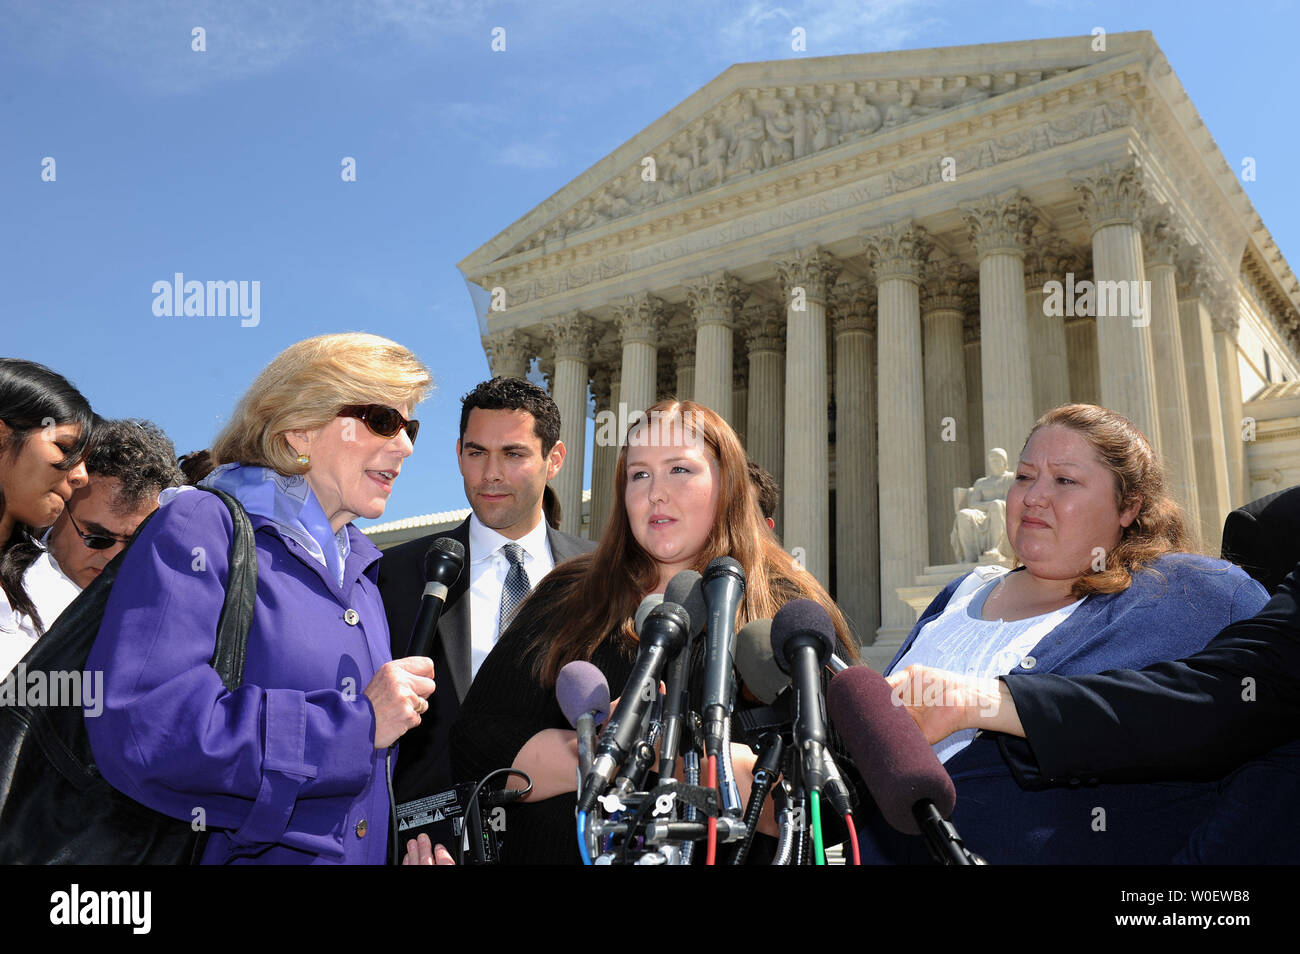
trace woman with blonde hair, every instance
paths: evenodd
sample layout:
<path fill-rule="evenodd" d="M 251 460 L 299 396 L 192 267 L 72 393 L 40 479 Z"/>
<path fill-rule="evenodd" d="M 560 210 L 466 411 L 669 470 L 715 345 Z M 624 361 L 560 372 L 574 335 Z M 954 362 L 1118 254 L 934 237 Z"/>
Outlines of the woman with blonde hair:
<path fill-rule="evenodd" d="M 535 787 L 526 805 L 512 808 L 507 849 L 510 863 L 577 863 L 578 853 L 573 827 L 577 767 L 576 738 L 555 700 L 554 685 L 560 669 L 571 660 L 588 660 L 601 669 L 614 693 L 625 684 L 638 651 L 632 617 L 644 596 L 663 592 L 674 574 L 687 569 L 702 571 L 715 557 L 727 555 L 741 563 L 747 578 L 736 626 L 773 615 L 784 603 L 801 596 L 822 603 L 835 623 L 842 653 L 856 660 L 856 646 L 844 618 L 823 588 L 782 550 L 762 518 L 741 443 L 727 423 L 710 408 L 688 401 L 664 400 L 652 406 L 630 430 L 615 469 L 613 507 L 597 549 L 559 565 L 538 585 L 483 665 L 463 703 L 451 736 L 452 768 L 457 778 L 477 780 L 494 769 L 512 765 L 530 774 Z"/>
<path fill-rule="evenodd" d="M 105 672 L 103 713 L 85 721 L 98 767 L 114 787 L 157 811 L 203 825 L 210 832 L 202 863 L 384 863 L 389 815 L 384 751 L 418 722 L 434 686 L 430 659 L 390 660 L 388 627 L 375 580 L 379 552 L 351 522 L 380 516 L 419 429 L 411 413 L 432 383 L 424 365 L 403 346 L 370 334 L 321 335 L 292 345 L 262 370 L 212 447 L 217 466 L 201 483 L 235 496 L 249 516 L 256 542 L 257 588 L 242 685 L 229 692 L 210 664 L 227 581 L 233 517 L 216 495 L 184 488 L 163 494 L 162 506 L 125 554 L 87 668 Z"/>

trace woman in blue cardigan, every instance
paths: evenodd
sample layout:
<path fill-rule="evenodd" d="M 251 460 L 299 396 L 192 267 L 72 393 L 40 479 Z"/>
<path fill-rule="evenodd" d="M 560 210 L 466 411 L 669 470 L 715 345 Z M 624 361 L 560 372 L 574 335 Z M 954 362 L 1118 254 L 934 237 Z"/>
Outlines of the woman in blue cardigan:
<path fill-rule="evenodd" d="M 907 674 L 891 679 L 902 702 L 918 706 L 928 701 L 926 675 L 933 669 L 960 672 L 974 684 L 1013 672 L 1083 674 L 1177 658 L 1198 650 L 1228 623 L 1253 616 L 1268 598 L 1263 588 L 1233 565 L 1189 552 L 1194 545 L 1179 505 L 1168 495 L 1159 461 L 1145 437 L 1123 416 L 1092 405 L 1065 405 L 1040 417 L 1024 446 L 1007 499 L 1007 532 L 1019 563 L 1015 570 L 984 566 L 949 584 L 927 608 L 888 671 Z M 965 728 L 939 740 L 935 748 L 957 787 L 957 805 L 952 820 L 970 848 L 994 863 L 1169 863 L 1213 806 L 1214 783 L 1090 786 L 1039 792 L 1024 791 L 1015 783 L 993 736 Z M 863 852 L 878 861 L 917 862 L 927 859 L 920 841 L 895 834 L 877 819 Z"/>

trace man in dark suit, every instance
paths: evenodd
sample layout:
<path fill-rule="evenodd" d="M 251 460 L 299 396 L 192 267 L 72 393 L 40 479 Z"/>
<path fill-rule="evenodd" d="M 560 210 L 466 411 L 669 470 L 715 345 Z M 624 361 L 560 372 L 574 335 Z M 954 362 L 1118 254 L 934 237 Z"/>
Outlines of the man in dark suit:
<path fill-rule="evenodd" d="M 420 725 L 403 736 L 393 782 L 398 803 L 446 791 L 452 784 L 447 746 L 448 733 L 475 674 L 525 594 L 556 564 L 594 548 L 594 543 L 552 529 L 543 518 L 543 496 L 547 483 L 559 473 L 565 457 L 558 407 L 545 391 L 522 379 L 497 377 L 480 384 L 463 398 L 456 457 L 473 514 L 453 530 L 416 539 L 388 550 L 380 562 L 379 583 L 389 624 L 394 658 L 405 656 L 422 594 L 424 556 L 437 536 L 448 536 L 461 542 L 467 554 L 463 571 L 448 592 L 432 649 L 437 687 Z"/>

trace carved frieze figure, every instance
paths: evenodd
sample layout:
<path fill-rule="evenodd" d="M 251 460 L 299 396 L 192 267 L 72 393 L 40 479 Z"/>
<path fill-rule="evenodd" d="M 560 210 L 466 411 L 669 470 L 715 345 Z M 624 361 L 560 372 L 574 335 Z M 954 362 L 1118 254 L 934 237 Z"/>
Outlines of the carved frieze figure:
<path fill-rule="evenodd" d="M 816 105 L 808 114 L 811 142 L 813 151 L 819 151 L 838 142 L 839 123 L 832 113 L 833 101 L 828 99 Z"/>
<path fill-rule="evenodd" d="M 862 138 L 878 130 L 882 124 L 882 117 L 879 109 L 867 101 L 866 96 L 858 95 L 853 98 L 851 109 L 844 110 L 840 123 L 840 143 Z"/>
<path fill-rule="evenodd" d="M 796 133 L 796 122 L 790 115 L 786 104 L 780 103 L 775 115 L 767 117 L 765 124 L 768 137 L 763 144 L 763 158 L 765 167 L 794 158 L 795 152 L 794 142 Z"/>
<path fill-rule="evenodd" d="M 1016 474 L 1007 469 L 1008 457 L 1006 451 L 1000 448 L 993 448 L 988 451 L 986 476 L 977 479 L 970 488 L 954 488 L 954 504 L 956 516 L 950 538 L 955 558 L 959 563 L 1008 563 L 1013 555 L 1006 533 L 1006 496 Z"/>
<path fill-rule="evenodd" d="M 695 167 L 690 174 L 689 184 L 691 193 L 699 192 L 723 181 L 726 171 L 726 165 L 729 145 L 727 139 L 719 134 L 715 123 L 709 122 L 704 128 L 705 139 L 702 150 L 695 144 L 697 152 L 695 160 Z"/>
<path fill-rule="evenodd" d="M 728 175 L 755 171 L 768 165 L 764 157 L 764 142 L 766 135 L 763 118 L 755 114 L 753 104 L 747 100 L 743 100 L 740 105 L 740 119 L 733 132 L 734 137 L 728 169 Z"/>

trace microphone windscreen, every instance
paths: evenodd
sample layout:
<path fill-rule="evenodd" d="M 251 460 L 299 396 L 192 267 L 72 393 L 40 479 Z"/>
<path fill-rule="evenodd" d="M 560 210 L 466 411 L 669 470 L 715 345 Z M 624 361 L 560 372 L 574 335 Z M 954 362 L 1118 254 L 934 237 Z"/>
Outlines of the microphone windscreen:
<path fill-rule="evenodd" d="M 690 620 L 689 633 L 693 636 L 703 630 L 707 623 L 707 609 L 702 589 L 702 576 L 698 571 L 684 570 L 676 574 L 669 582 L 663 596 L 664 601 L 676 603 L 686 611 Z"/>
<path fill-rule="evenodd" d="M 596 710 L 595 722 L 598 726 L 608 719 L 610 698 L 609 686 L 603 673 L 592 663 L 577 659 L 565 665 L 558 674 L 556 685 L 556 694 L 559 705 L 570 725 L 576 727 L 577 720 L 585 712 Z"/>
<path fill-rule="evenodd" d="M 465 561 L 465 548 L 460 542 L 450 537 L 440 537 L 434 541 L 426 553 L 424 567 L 426 582 L 437 582 L 449 587 L 455 583 L 461 572 Z"/>
<path fill-rule="evenodd" d="M 640 603 L 634 617 L 634 631 L 639 635 L 642 631 L 646 619 L 654 608 L 664 602 L 667 597 L 663 594 L 648 594 Z"/>
<path fill-rule="evenodd" d="M 796 644 L 811 636 L 813 646 L 817 651 L 818 664 L 823 665 L 837 646 L 834 625 L 827 611 L 821 604 L 809 599 L 796 599 L 787 603 L 778 610 L 772 621 L 771 640 L 774 661 L 787 675 L 790 671 L 791 654 Z"/>
<path fill-rule="evenodd" d="M 884 817 L 895 830 L 908 834 L 921 833 L 911 810 L 917 801 L 931 800 L 944 818 L 950 817 L 956 801 L 955 789 L 950 777 L 916 724 L 903 706 L 895 704 L 890 686 L 880 674 L 864 666 L 853 666 L 833 676 L 827 691 L 827 708 L 829 716 Z"/>
<path fill-rule="evenodd" d="M 773 621 L 769 619 L 758 619 L 744 625 L 737 635 L 735 665 L 745 685 L 751 693 L 765 704 L 770 705 L 783 690 L 790 685 L 790 678 L 777 665 L 773 658 L 771 635 Z"/>

